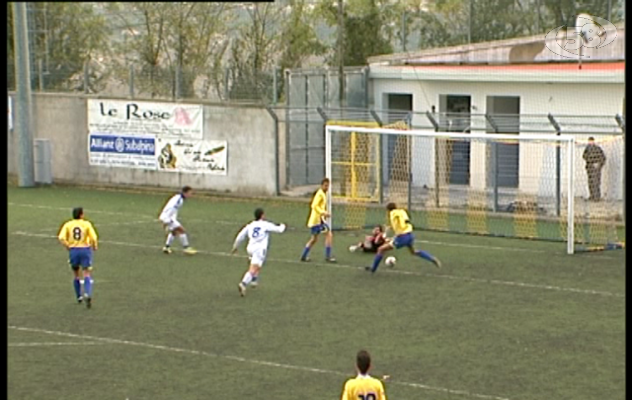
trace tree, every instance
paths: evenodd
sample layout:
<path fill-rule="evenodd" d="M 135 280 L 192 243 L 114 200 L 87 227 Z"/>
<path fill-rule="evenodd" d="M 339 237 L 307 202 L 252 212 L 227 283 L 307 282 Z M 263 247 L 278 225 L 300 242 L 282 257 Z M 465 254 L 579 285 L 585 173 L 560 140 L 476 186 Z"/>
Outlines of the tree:
<path fill-rule="evenodd" d="M 280 65 L 281 69 L 292 68 L 301 68 L 308 57 L 322 55 L 326 50 L 326 46 L 318 39 L 312 22 L 315 16 L 314 12 L 310 10 L 305 0 L 291 0 L 288 5 L 291 7 L 289 13 L 283 25 L 281 33 L 280 50 L 281 54 Z"/>
<path fill-rule="evenodd" d="M 101 89 L 107 76 L 105 69 L 99 69 L 98 61 L 103 59 L 109 54 L 108 47 L 108 28 L 106 19 L 97 13 L 93 4 L 89 3 L 68 3 L 52 2 L 38 3 L 28 3 L 30 42 L 30 58 L 32 71 L 37 71 L 37 63 L 42 59 L 45 76 L 45 88 L 50 89 L 66 89 L 83 90 L 83 69 L 86 62 L 90 62 L 92 67 L 91 91 L 95 92 Z M 8 3 L 8 51 L 7 56 L 9 64 L 14 62 L 13 31 L 13 23 L 11 3 Z M 33 80 L 37 74 L 32 74 Z"/>
<path fill-rule="evenodd" d="M 238 30 L 238 35 L 234 38 L 231 48 L 231 54 L 229 63 L 230 77 L 230 86 L 227 96 L 232 99 L 265 100 L 271 98 L 272 84 L 272 78 L 268 73 L 273 67 L 277 58 L 278 49 L 276 45 L 278 41 L 278 32 L 281 28 L 284 15 L 284 8 L 280 4 L 266 3 L 251 3 L 245 7 L 245 20 Z"/>
<path fill-rule="evenodd" d="M 211 84 L 220 82 L 221 63 L 228 45 L 228 39 L 225 34 L 227 24 L 232 20 L 230 13 L 225 12 L 231 7 L 228 3 L 193 2 L 173 2 L 165 3 L 136 2 L 132 3 L 112 3 L 108 5 L 109 12 L 115 14 L 127 38 L 116 45 L 118 57 L 113 58 L 113 67 L 118 70 L 118 76 L 125 77 L 130 64 L 139 70 L 138 80 L 139 89 L 150 93 L 152 97 L 159 96 L 174 96 L 176 85 L 176 69 L 182 73 L 177 77 L 181 91 L 180 96 L 194 98 L 196 90 L 196 80 L 201 77 L 205 78 L 201 91 L 203 96 L 207 95 Z"/>
<path fill-rule="evenodd" d="M 343 34 L 343 58 L 345 66 L 355 66 L 366 65 L 368 58 L 372 56 L 391 53 L 393 49 L 391 42 L 393 37 L 393 30 L 384 16 L 377 0 L 349 0 L 345 5 L 343 16 L 344 25 Z M 318 4 L 319 13 L 330 26 L 337 26 L 338 8 L 334 0 L 324 0 Z M 338 51 L 332 51 L 329 56 L 328 61 L 329 65 L 339 65 Z M 382 4 L 388 4 L 385 0 Z"/>

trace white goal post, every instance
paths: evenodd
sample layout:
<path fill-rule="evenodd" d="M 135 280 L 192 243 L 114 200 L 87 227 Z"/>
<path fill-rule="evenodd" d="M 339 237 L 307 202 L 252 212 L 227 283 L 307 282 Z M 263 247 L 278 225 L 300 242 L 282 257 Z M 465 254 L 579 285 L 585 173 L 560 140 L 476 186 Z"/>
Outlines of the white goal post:
<path fill-rule="evenodd" d="M 415 227 L 453 231 L 451 225 L 457 224 L 459 232 L 548 240 L 542 233 L 541 219 L 557 230 L 555 240 L 567 242 L 567 254 L 573 254 L 575 246 L 575 224 L 576 170 L 581 167 L 575 136 L 527 133 L 513 134 L 437 132 L 430 130 L 405 130 L 327 125 L 325 132 L 325 172 L 331 183 L 328 195 L 328 209 L 331 214 L 329 222 L 331 227 L 361 229 L 385 221 L 384 205 L 392 201 L 418 211 L 426 225 L 419 227 L 412 216 Z M 514 154 L 516 183 L 499 189 L 499 162 L 505 162 L 499 154 L 500 150 Z M 503 210 L 497 210 L 499 197 L 508 203 Z"/>

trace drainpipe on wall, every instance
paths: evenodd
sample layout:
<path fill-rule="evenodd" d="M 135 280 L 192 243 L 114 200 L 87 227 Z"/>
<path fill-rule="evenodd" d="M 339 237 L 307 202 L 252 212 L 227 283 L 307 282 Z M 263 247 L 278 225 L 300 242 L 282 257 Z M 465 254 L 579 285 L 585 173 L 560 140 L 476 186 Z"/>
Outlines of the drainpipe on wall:
<path fill-rule="evenodd" d="M 279 119 L 272 107 L 268 106 L 265 108 L 272 118 L 274 122 L 274 153 L 275 175 L 275 195 L 278 196 L 280 195 L 280 182 L 279 159 Z"/>

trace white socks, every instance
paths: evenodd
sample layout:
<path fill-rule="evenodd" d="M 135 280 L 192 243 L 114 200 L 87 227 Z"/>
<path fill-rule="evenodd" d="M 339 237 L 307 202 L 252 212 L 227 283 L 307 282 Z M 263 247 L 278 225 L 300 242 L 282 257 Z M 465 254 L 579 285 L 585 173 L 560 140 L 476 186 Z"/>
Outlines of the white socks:
<path fill-rule="evenodd" d="M 178 236 L 181 243 L 184 248 L 189 247 L 189 245 L 188 238 L 186 234 L 181 234 Z"/>
<path fill-rule="evenodd" d="M 248 273 L 247 271 L 242 279 L 242 284 L 246 286 L 249 285 L 252 280 L 252 275 L 248 270 Z"/>
<path fill-rule="evenodd" d="M 166 244 L 167 247 L 171 245 L 174 239 L 174 237 L 172 233 L 169 233 L 167 237 Z"/>

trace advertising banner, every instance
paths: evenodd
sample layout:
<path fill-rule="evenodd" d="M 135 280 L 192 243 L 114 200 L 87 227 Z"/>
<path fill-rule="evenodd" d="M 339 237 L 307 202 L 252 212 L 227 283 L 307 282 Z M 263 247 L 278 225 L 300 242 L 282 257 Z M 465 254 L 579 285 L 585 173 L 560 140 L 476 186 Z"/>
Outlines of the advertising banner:
<path fill-rule="evenodd" d="M 88 143 L 89 159 L 89 165 L 109 167 L 121 167 L 157 170 L 156 145 L 156 138 L 152 136 L 131 136 L 109 135 L 90 134 Z"/>
<path fill-rule="evenodd" d="M 140 101 L 88 99 L 88 130 L 90 134 L 111 135 L 152 135 L 156 137 L 166 136 L 203 140 L 203 107 L 199 105 L 148 102 Z"/>
<path fill-rule="evenodd" d="M 158 165 L 158 170 L 167 171 L 191 173 L 200 173 L 220 175 L 227 175 L 227 141 L 214 141 L 186 140 L 178 138 L 157 137 Z"/>

